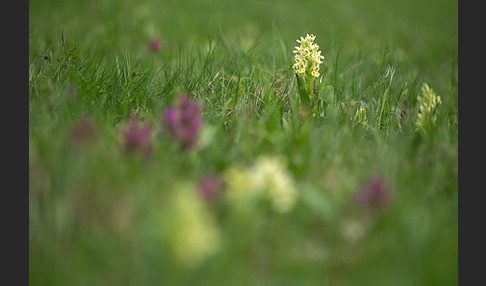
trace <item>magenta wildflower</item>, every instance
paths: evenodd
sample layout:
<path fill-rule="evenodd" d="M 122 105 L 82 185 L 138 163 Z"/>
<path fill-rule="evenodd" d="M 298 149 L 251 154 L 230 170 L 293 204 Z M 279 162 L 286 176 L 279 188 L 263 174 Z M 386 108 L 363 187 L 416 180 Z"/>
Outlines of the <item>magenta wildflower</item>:
<path fill-rule="evenodd" d="M 404 121 L 409 117 L 407 116 L 409 116 L 406 108 L 407 104 L 407 100 L 405 100 L 404 103 L 405 106 L 402 109 L 400 115 L 400 126 L 403 126 Z"/>
<path fill-rule="evenodd" d="M 401 114 L 401 118 L 405 119 L 408 118 L 408 113 L 405 107 L 403 108 L 402 109 Z"/>
<path fill-rule="evenodd" d="M 390 188 L 386 185 L 383 175 L 376 175 L 370 179 L 367 184 L 360 188 L 354 197 L 354 201 L 358 204 L 363 205 L 368 205 L 376 207 L 383 207 L 389 204 L 390 198 Z"/>
<path fill-rule="evenodd" d="M 197 135 L 203 123 L 201 116 L 201 107 L 196 103 L 191 101 L 187 95 L 182 95 L 178 100 L 175 106 L 169 107 L 163 115 L 163 119 L 168 130 L 172 138 L 173 139 L 180 142 L 183 146 L 185 148 L 191 149 L 197 147 Z"/>
<path fill-rule="evenodd" d="M 71 133 L 71 137 L 73 141 L 77 143 L 86 142 L 94 139 L 96 135 L 95 129 L 91 121 L 87 118 L 84 117 L 78 121 L 73 127 Z"/>
<path fill-rule="evenodd" d="M 216 195 L 220 189 L 221 187 L 221 182 L 218 176 L 208 176 L 201 178 L 198 182 L 198 190 L 205 201 L 210 202 L 214 201 Z"/>
<path fill-rule="evenodd" d="M 132 116 L 129 121 L 129 125 L 122 133 L 124 141 L 124 151 L 128 153 L 141 152 L 148 158 L 152 153 L 152 146 L 150 141 L 151 135 L 151 126 L 147 124 L 143 124 L 139 122 Z"/>
<path fill-rule="evenodd" d="M 156 38 L 153 38 L 149 43 L 148 47 L 151 52 L 158 52 L 162 47 L 162 43 L 160 39 Z"/>

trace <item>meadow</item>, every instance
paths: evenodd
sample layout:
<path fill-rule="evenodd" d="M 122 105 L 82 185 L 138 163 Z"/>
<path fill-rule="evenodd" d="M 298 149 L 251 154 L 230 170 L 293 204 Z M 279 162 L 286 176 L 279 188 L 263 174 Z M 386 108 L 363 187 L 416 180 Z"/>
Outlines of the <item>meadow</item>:
<path fill-rule="evenodd" d="M 341 1 L 280 1 L 100 0 L 94 1 L 30 0 L 29 11 L 29 285 L 458 285 L 458 2 L 450 0 L 372 1 L 345 0 Z M 309 34 L 323 57 L 318 77 L 307 75 L 304 91 L 294 69 L 296 45 Z"/>

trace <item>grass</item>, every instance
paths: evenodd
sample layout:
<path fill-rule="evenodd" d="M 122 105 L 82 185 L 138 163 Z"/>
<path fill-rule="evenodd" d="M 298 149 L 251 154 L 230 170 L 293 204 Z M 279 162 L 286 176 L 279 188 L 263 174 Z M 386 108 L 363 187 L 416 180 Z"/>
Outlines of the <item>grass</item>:
<path fill-rule="evenodd" d="M 457 1 L 337 1 L 325 4 L 318 1 L 295 2 L 227 1 L 59 1 L 29 1 L 29 280 L 32 285 L 193 285 L 454 285 L 458 283 L 458 150 Z M 236 167 L 249 168 L 261 156 L 283 157 L 298 194 L 296 204 L 289 213 L 275 213 L 267 200 L 249 201 L 238 208 L 224 199 L 229 190 L 222 186 L 214 203 L 197 200 L 193 210 L 202 209 L 202 226 L 208 219 L 219 234 L 218 250 L 191 267 L 180 261 L 173 249 L 181 243 L 173 234 L 188 229 L 177 203 L 180 192 L 196 193 L 199 179 L 213 174 L 223 179 L 225 172 Z M 328 104 L 306 120 L 301 120 L 296 79 L 291 67 L 296 38 L 313 32 L 325 58 L 321 67 L 321 82 L 318 93 Z M 160 116 L 184 92 L 202 107 L 203 126 L 199 134 L 199 147 L 186 151 L 169 138 Z M 124 154 L 122 133 L 131 116 L 152 126 L 153 155 L 148 161 L 138 154 Z M 375 174 L 382 174 L 392 199 L 384 211 L 359 207 L 352 198 Z M 421 84 L 426 83 L 441 97 L 436 126 L 425 135 L 415 130 Z M 83 117 L 93 124 L 93 136 L 85 140 L 73 140 L 73 129 Z M 146 45 L 155 37 L 162 39 L 162 50 L 152 53 Z M 361 106 L 366 109 L 366 125 L 359 124 L 354 117 Z M 405 106 L 409 117 L 402 123 L 400 112 Z M 186 235 L 203 238 L 208 231 L 201 231 Z"/>

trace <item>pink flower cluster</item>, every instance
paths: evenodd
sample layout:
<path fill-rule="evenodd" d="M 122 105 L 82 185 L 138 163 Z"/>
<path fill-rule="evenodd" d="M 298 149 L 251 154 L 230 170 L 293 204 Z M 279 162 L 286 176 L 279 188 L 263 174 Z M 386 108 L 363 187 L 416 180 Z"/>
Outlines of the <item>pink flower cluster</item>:
<path fill-rule="evenodd" d="M 71 133 L 71 137 L 73 141 L 77 144 L 78 143 L 89 141 L 96 138 L 96 132 L 97 134 L 95 127 L 89 118 L 83 117 L 73 126 Z"/>
<path fill-rule="evenodd" d="M 197 147 L 197 139 L 198 133 L 203 123 L 201 116 L 201 109 L 198 104 L 190 100 L 187 95 L 183 95 L 178 98 L 178 100 L 174 106 L 169 107 L 163 115 L 164 122 L 173 140 L 180 142 L 184 148 L 191 149 Z"/>
<path fill-rule="evenodd" d="M 156 53 L 157 52 L 162 49 L 163 44 L 161 40 L 157 38 L 152 38 L 154 39 L 151 39 L 148 45 L 148 49 L 152 52 Z"/>
<path fill-rule="evenodd" d="M 171 106 L 163 113 L 161 118 L 164 129 L 171 138 L 169 138 L 181 144 L 185 150 L 195 148 L 197 145 L 198 134 L 202 126 L 203 122 L 201 115 L 201 108 L 199 104 L 190 100 L 187 95 L 181 95 L 178 99 L 175 105 Z M 125 154 L 140 153 L 147 159 L 151 157 L 153 152 L 152 139 L 152 125 L 147 123 L 142 122 L 133 116 L 131 116 L 127 125 L 120 130 L 119 129 L 122 142 L 122 147 Z M 81 118 L 73 127 L 71 131 L 71 139 L 73 143 L 78 145 L 96 139 L 97 131 L 91 122 L 88 118 Z M 210 190 L 203 193 L 210 193 L 211 186 L 209 185 L 203 188 Z"/>
<path fill-rule="evenodd" d="M 147 158 L 151 156 L 152 152 L 151 137 L 151 126 L 147 124 L 143 124 L 137 121 L 135 118 L 131 117 L 129 123 L 128 127 L 124 130 L 122 134 L 124 139 L 124 149 L 126 153 L 142 152 Z"/>
<path fill-rule="evenodd" d="M 383 175 L 375 175 L 362 187 L 357 192 L 354 197 L 354 201 L 359 204 L 363 205 L 367 205 L 380 208 L 384 207 L 388 205 L 390 201 L 390 190 L 385 181 Z"/>
<path fill-rule="evenodd" d="M 219 191 L 221 190 L 222 186 L 222 182 L 220 177 L 216 175 L 209 175 L 211 176 L 207 176 L 200 178 L 197 184 L 198 189 L 201 196 L 204 200 L 210 203 L 214 202 Z"/>

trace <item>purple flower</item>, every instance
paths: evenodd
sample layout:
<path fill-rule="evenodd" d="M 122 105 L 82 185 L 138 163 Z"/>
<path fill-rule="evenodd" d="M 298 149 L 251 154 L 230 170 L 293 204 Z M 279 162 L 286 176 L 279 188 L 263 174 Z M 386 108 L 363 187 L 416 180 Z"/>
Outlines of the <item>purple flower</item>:
<path fill-rule="evenodd" d="M 151 52 L 157 52 L 161 49 L 162 45 L 162 43 L 160 39 L 156 38 L 153 38 L 149 43 L 148 47 Z"/>
<path fill-rule="evenodd" d="M 203 122 L 200 114 L 201 110 L 200 106 L 196 103 L 191 101 L 187 95 L 182 95 L 178 100 L 175 106 L 169 107 L 163 115 L 164 122 L 173 140 L 179 141 L 185 149 L 186 148 L 191 149 L 197 147 L 197 136 L 199 131 L 202 126 Z"/>
<path fill-rule="evenodd" d="M 141 152 L 148 158 L 152 152 L 152 146 L 150 141 L 151 133 L 151 125 L 144 125 L 140 123 L 132 116 L 129 121 L 129 125 L 122 133 L 124 141 L 124 151 L 128 153 Z"/>
<path fill-rule="evenodd" d="M 215 198 L 216 194 L 217 194 L 221 187 L 221 183 L 220 178 L 214 175 L 212 176 L 207 176 L 200 179 L 197 184 L 200 195 L 208 202 L 213 202 Z"/>
<path fill-rule="evenodd" d="M 385 206 L 389 204 L 390 198 L 390 189 L 386 184 L 383 175 L 375 175 L 362 187 L 358 191 L 354 196 L 354 201 L 358 204 L 363 205 L 367 205 L 380 208 Z"/>
<path fill-rule="evenodd" d="M 73 141 L 78 143 L 82 142 L 86 142 L 94 139 L 96 135 L 96 132 L 94 127 L 92 123 L 89 119 L 84 117 L 84 118 L 80 119 L 73 127 L 71 133 L 71 137 Z"/>
<path fill-rule="evenodd" d="M 405 119 L 408 118 L 408 113 L 405 107 L 403 108 L 402 109 L 401 114 L 401 118 Z"/>
<path fill-rule="evenodd" d="M 404 122 L 408 117 L 409 116 L 406 108 L 407 104 L 407 100 L 405 100 L 404 103 L 405 107 L 402 108 L 400 115 L 400 126 L 402 127 Z"/>

